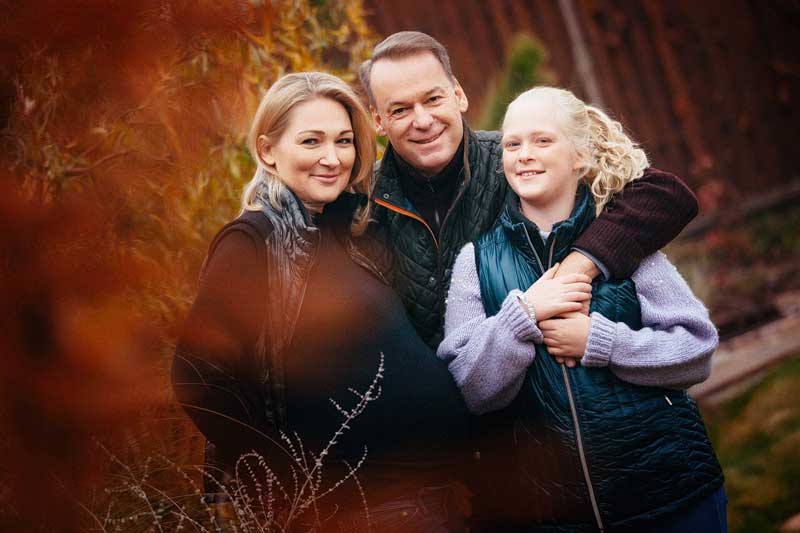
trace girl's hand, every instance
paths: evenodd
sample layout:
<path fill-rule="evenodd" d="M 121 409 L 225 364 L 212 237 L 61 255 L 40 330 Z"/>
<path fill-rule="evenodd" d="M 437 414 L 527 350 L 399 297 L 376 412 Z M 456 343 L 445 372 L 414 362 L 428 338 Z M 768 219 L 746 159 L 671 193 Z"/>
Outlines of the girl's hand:
<path fill-rule="evenodd" d="M 585 352 L 591 323 L 591 318 L 578 312 L 574 312 L 556 318 L 539 322 L 538 325 L 544 336 L 544 343 L 547 347 L 550 354 L 555 357 L 558 362 L 562 362 L 569 367 L 574 367 Z"/>
<path fill-rule="evenodd" d="M 579 311 L 582 309 L 583 303 L 591 299 L 591 278 L 583 274 L 569 274 L 558 278 L 554 277 L 560 264 L 556 264 L 525 291 L 525 295 L 533 306 L 537 322 L 543 321 L 560 314 Z"/>

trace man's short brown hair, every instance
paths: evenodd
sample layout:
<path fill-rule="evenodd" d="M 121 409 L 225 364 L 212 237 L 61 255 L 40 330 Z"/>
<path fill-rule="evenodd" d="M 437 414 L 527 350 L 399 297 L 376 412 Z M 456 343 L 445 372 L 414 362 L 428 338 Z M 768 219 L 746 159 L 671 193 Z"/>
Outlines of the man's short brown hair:
<path fill-rule="evenodd" d="M 370 105 L 375 106 L 375 102 L 370 83 L 371 70 L 374 63 L 382 59 L 394 59 L 407 57 L 421 53 L 430 52 L 439 61 L 450 81 L 456 84 L 456 79 L 452 72 L 449 55 L 444 46 L 438 41 L 426 33 L 415 31 L 401 31 L 391 35 L 375 46 L 371 59 L 364 61 L 359 68 L 359 78 L 368 97 Z"/>

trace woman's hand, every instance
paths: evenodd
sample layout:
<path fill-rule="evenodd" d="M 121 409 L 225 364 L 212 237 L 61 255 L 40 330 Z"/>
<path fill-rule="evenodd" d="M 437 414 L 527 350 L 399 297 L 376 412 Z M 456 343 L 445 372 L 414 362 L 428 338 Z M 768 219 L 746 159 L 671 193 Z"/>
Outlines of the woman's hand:
<path fill-rule="evenodd" d="M 539 322 L 538 325 L 544 336 L 544 343 L 547 347 L 550 354 L 556 358 L 558 362 L 562 362 L 569 367 L 574 367 L 585 352 L 591 323 L 590 317 L 578 312 L 573 312 L 552 319 Z"/>
<path fill-rule="evenodd" d="M 524 293 L 527 299 L 533 306 L 537 322 L 543 321 L 560 314 L 580 311 L 584 302 L 591 299 L 591 278 L 583 274 L 570 274 L 555 278 L 555 274 L 560 264 L 556 264 L 546 272 L 532 285 Z"/>

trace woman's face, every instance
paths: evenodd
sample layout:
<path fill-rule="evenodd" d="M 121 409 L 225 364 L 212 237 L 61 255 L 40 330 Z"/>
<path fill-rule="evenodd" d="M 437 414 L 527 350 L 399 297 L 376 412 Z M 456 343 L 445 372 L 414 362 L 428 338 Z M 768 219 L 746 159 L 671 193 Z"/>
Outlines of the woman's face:
<path fill-rule="evenodd" d="M 564 218 L 568 217 L 572 209 L 577 188 L 577 174 L 582 162 L 576 153 L 572 143 L 563 132 L 559 119 L 554 111 L 552 102 L 545 98 L 529 97 L 514 102 L 507 113 L 503 126 L 503 162 L 505 174 L 509 184 L 519 197 L 524 215 L 533 210 L 562 213 L 566 211 Z"/>
<path fill-rule="evenodd" d="M 259 152 L 264 162 L 275 168 L 275 172 L 285 185 L 295 193 L 310 212 L 321 212 L 324 206 L 336 199 L 347 186 L 356 157 L 353 128 L 347 111 L 339 102 L 326 98 L 317 98 L 297 105 L 290 111 L 288 125 L 275 144 L 270 144 L 264 135 L 259 138 Z"/>

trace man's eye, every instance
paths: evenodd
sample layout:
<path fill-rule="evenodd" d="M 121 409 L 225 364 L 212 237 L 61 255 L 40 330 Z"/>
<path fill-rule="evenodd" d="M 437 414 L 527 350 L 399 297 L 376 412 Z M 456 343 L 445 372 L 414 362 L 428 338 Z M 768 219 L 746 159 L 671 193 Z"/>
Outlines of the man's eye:
<path fill-rule="evenodd" d="M 440 101 L 443 97 L 440 95 L 433 95 L 435 96 L 431 96 L 428 100 L 429 103 L 436 103 Z"/>
<path fill-rule="evenodd" d="M 396 108 L 391 111 L 391 116 L 399 116 L 403 114 L 406 110 L 407 108 L 402 107 L 400 108 Z"/>

